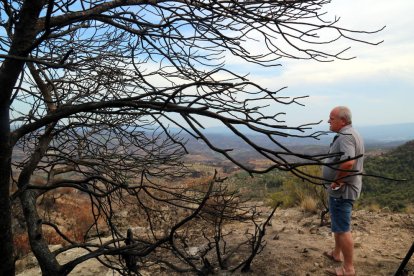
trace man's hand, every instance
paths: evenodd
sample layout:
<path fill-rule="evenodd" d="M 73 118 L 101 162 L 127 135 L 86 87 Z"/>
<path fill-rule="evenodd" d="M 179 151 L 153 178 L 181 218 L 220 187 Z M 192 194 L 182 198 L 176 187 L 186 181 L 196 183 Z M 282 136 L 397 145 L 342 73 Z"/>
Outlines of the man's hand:
<path fill-rule="evenodd" d="M 338 189 L 342 188 L 343 184 L 344 185 L 346 184 L 343 182 L 332 182 L 331 185 L 330 184 L 332 190 L 340 190 Z"/>

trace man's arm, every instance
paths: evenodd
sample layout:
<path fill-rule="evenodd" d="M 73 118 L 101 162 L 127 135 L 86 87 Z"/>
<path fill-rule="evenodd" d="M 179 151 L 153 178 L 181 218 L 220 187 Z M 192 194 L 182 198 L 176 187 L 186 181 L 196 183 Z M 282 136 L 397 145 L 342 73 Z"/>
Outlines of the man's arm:
<path fill-rule="evenodd" d="M 335 179 L 331 184 L 331 188 L 335 190 L 341 188 L 345 183 L 344 184 L 344 179 L 352 173 L 351 171 L 356 161 L 354 158 L 353 160 L 349 160 L 343 163 L 342 162 L 338 168 L 338 170 Z"/>

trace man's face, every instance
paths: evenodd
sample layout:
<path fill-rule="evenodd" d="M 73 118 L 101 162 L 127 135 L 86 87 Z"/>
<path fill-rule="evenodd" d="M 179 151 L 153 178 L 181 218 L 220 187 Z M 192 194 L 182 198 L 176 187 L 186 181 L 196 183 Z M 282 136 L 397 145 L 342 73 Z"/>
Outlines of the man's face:
<path fill-rule="evenodd" d="M 328 122 L 330 125 L 330 130 L 334 132 L 339 132 L 341 128 L 345 126 L 346 125 L 344 120 L 340 118 L 337 110 L 335 109 L 333 109 L 330 114 Z"/>

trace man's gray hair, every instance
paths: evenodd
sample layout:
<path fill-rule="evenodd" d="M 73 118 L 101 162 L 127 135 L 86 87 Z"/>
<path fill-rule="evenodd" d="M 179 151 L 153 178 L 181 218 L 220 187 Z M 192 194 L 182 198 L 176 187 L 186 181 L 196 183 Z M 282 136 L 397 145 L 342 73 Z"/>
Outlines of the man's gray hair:
<path fill-rule="evenodd" d="M 339 118 L 344 119 L 347 124 L 352 124 L 352 114 L 349 108 L 345 106 L 339 106 L 337 107 L 338 113 Z"/>

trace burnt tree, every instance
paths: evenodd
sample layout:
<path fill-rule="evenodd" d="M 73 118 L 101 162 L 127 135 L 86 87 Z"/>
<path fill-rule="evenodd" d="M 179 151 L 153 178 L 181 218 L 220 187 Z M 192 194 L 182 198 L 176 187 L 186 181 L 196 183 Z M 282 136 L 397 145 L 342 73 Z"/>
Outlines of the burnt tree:
<path fill-rule="evenodd" d="M 106 265 L 123 273 L 125 266 L 120 256 L 150 257 L 179 271 L 208 271 L 209 263 L 206 253 L 201 253 L 205 268 L 200 268 L 183 249 L 186 245 L 184 228 L 194 219 L 203 219 L 203 208 L 207 206 L 209 197 L 223 197 L 214 214 L 227 219 L 251 220 L 260 230 L 251 242 L 255 246 L 252 252 L 259 252 L 263 230 L 251 213 L 234 209 L 230 199 L 233 195 L 214 181 L 205 188 L 191 191 L 184 185 L 172 184 L 189 173 L 181 158 L 187 151 L 183 134 L 202 140 L 212 149 L 251 173 L 261 173 L 274 169 L 289 170 L 307 179 L 300 171 L 301 165 L 320 163 L 324 157 L 299 154 L 283 146 L 278 137 L 299 136 L 310 125 L 290 126 L 283 121 L 282 114 L 265 114 L 263 110 L 268 103 L 285 105 L 300 104 L 299 99 L 282 97 L 279 90 L 270 90 L 229 69 L 224 61 L 227 54 L 245 61 L 271 67 L 277 66 L 279 57 L 323 61 L 353 58 L 346 55 L 346 49 L 336 49 L 335 43 L 339 38 L 376 45 L 359 37 L 370 33 L 341 28 L 336 18 L 329 22 L 320 9 L 331 1 L 324 0 L 302 1 L 291 0 L 233 1 L 212 0 L 164 1 L 129 0 L 96 1 L 82 0 L 2 0 L 0 4 L 0 242 L 0 275 L 15 274 L 11 204 L 20 201 L 32 250 L 44 275 L 66 275 L 77 265 L 91 258 L 96 258 Z M 57 223 L 39 213 L 39 202 L 44 199 L 53 210 L 55 202 L 46 198 L 64 189 L 78 191 L 79 195 L 88 199 L 93 220 L 81 239 L 76 240 L 66 234 Z M 218 121 L 273 164 L 261 171 L 247 166 L 232 155 L 232 150 L 211 142 L 202 131 L 205 118 Z M 128 204 L 136 206 L 149 223 L 150 235 L 145 239 L 126 245 L 124 232 L 117 229 L 115 212 Z M 220 244 L 222 237 L 220 219 L 213 222 L 213 240 L 205 232 L 205 239 L 212 242 L 205 248 L 214 248 L 218 252 L 220 267 L 226 267 Z M 51 253 L 45 234 L 45 228 L 50 228 L 67 242 L 64 248 Z M 238 126 L 243 126 L 268 137 L 275 145 L 271 148 L 264 148 L 250 139 Z M 87 253 L 62 266 L 55 257 L 65 251 L 75 247 L 87 249 Z M 152 252 L 161 247 L 181 262 L 179 267 Z M 113 236 L 111 241 L 90 242 L 87 236 L 99 236 L 106 230 Z M 249 44 L 257 41 L 261 51 L 251 53 Z M 177 209 L 182 211 L 174 218 L 162 216 Z M 288 162 L 288 156 L 297 156 L 305 162 Z M 166 231 L 162 234 L 156 231 L 157 225 Z M 182 132 L 171 131 L 171 126 Z M 252 262 L 250 257 L 244 269 Z"/>

